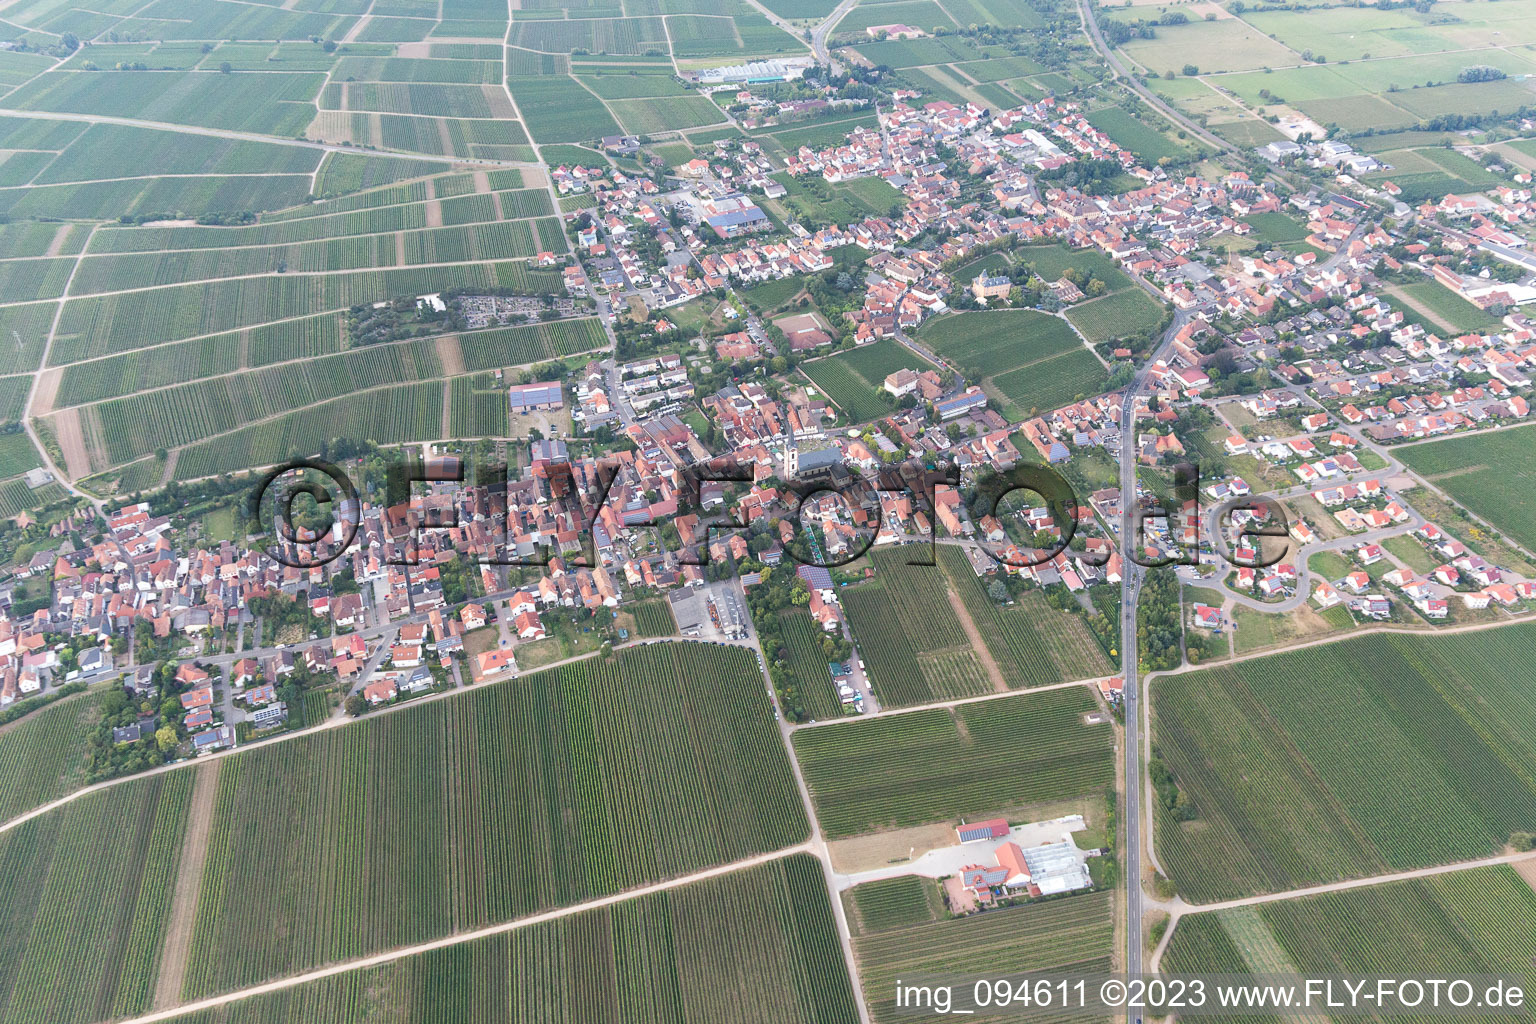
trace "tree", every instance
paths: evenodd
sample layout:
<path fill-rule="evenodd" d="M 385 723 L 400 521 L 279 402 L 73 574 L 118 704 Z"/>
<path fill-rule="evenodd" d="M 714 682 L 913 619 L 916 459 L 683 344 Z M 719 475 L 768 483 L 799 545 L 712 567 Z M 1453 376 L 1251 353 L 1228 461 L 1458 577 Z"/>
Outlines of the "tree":
<path fill-rule="evenodd" d="M 354 717 L 358 717 L 362 715 L 366 709 L 366 702 L 362 696 L 354 693 L 348 696 L 344 704 L 346 713 Z"/>
<path fill-rule="evenodd" d="M 178 739 L 175 727 L 166 724 L 156 731 L 155 738 L 159 751 L 168 752 L 176 747 Z"/>
<path fill-rule="evenodd" d="M 993 579 L 987 586 L 986 590 L 989 597 L 994 601 L 998 603 L 1006 603 L 1009 597 L 1006 585 L 1001 580 Z"/>
<path fill-rule="evenodd" d="M 321 46 L 325 53 L 333 53 L 337 48 L 337 43 L 331 39 L 326 39 Z"/>
<path fill-rule="evenodd" d="M 1182 69 L 1182 74 L 1186 76 L 1195 76 L 1199 74 L 1199 70 L 1197 66 L 1192 64 L 1185 64 Z"/>
<path fill-rule="evenodd" d="M 219 69 L 220 73 L 227 75 L 233 71 L 232 64 L 228 61 L 220 62 Z"/>

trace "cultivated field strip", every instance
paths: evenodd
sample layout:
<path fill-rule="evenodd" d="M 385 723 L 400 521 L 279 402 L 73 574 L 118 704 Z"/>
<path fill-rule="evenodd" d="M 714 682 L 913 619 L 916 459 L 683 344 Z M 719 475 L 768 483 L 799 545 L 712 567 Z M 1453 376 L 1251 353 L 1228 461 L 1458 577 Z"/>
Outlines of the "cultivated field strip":
<path fill-rule="evenodd" d="M 1114 905 L 1111 893 L 1098 892 L 992 911 L 979 916 L 896 925 L 855 937 L 855 948 L 867 1001 L 877 1024 L 911 1018 L 895 1006 L 896 980 L 915 976 L 944 977 L 958 982 L 984 970 L 988 976 L 1012 976 L 1027 972 L 1060 975 L 1107 973 L 1112 965 Z M 978 1013 L 965 1019 L 973 1021 L 1027 1021 L 1032 1024 L 1085 1019 L 1060 1010 L 1015 1007 L 1003 1014 Z"/>
<path fill-rule="evenodd" d="M 1536 829 L 1536 700 L 1523 683 L 1536 627 L 1520 624 L 1492 630 L 1440 636 L 1374 635 L 1218 668 L 1160 678 L 1152 686 L 1155 746 L 1193 810 L 1193 820 L 1181 823 L 1160 806 L 1155 838 L 1164 864 L 1188 899 L 1205 902 L 1489 856 L 1503 847 L 1513 832 Z"/>
<path fill-rule="evenodd" d="M 70 300 L 66 305 L 50 359 L 52 366 L 135 349 L 159 342 L 185 339 L 329 311 L 340 311 L 357 304 L 455 289 L 509 289 L 525 293 L 551 294 L 562 290 L 559 272 L 535 270 L 520 261 L 317 274 L 284 274 L 168 287 Z"/>
<path fill-rule="evenodd" d="M 818 820 L 829 839 L 935 822 L 995 815 L 1021 806 L 1096 794 L 1113 779 L 1112 731 L 1107 722 L 1088 726 L 1082 717 L 1098 708 L 1087 687 L 1070 687 L 1036 693 L 795 730 L 794 747 L 816 807 Z"/>
<path fill-rule="evenodd" d="M 110 790 L 90 794 L 54 812 L 30 820 L 0 836 L 0 861 L 9 879 L 30 881 L 8 886 L 0 897 L 0 918 L 4 923 L 4 941 L 0 945 L 0 1020 L 8 1024 L 82 1024 L 132 1015 L 147 1010 L 154 988 L 193 781 L 191 772 L 175 772 L 127 782 Z M 104 844 L 111 846 L 112 856 L 103 856 Z"/>
<path fill-rule="evenodd" d="M 1266 930 L 1262 944 L 1277 947 L 1302 976 L 1458 977 L 1477 974 L 1506 975 L 1536 980 L 1536 938 L 1527 924 L 1536 913 L 1536 891 L 1509 866 L 1500 865 L 1269 902 L 1254 907 L 1184 915 L 1177 924 L 1161 966 L 1174 973 L 1260 973 L 1252 962 L 1253 924 Z M 1522 1014 L 1482 1011 L 1476 1020 L 1513 1022 L 1525 1019 Z M 1225 1021 L 1276 1020 L 1274 1016 L 1221 1017 Z M 1431 1014 L 1390 1018 L 1425 1022 L 1435 1019 Z M 1257 921 L 1241 922 L 1238 915 L 1252 915 Z M 1379 1015 L 1363 1015 L 1368 1020 L 1389 1019 Z"/>
<path fill-rule="evenodd" d="M 84 757 L 90 737 L 100 716 L 99 698 L 83 694 L 32 712 L 0 730 L 0 820 L 6 820 L 81 787 L 84 783 Z"/>
<path fill-rule="evenodd" d="M 988 648 L 1011 688 L 1044 685 L 1072 678 L 1111 673 L 1114 667 L 1076 612 L 1063 612 L 1051 607 L 1042 595 L 1027 592 L 1008 606 L 1001 606 L 986 593 L 985 587 L 961 549 L 954 545 L 939 545 L 937 559 L 952 592 L 959 597 L 988 644 Z"/>
<path fill-rule="evenodd" d="M 855 1024 L 858 1017 L 819 862 L 802 853 L 748 869 L 371 967 L 339 974 L 175 1019 L 174 1024 L 294 1024 L 301 1021 L 353 1024 L 381 1021 L 426 1024 L 580 1021 L 584 1024 L 671 1024 L 678 1021 L 750 1021 L 766 1024 Z"/>
<path fill-rule="evenodd" d="M 809 830 L 755 659 L 749 650 L 669 643 L 626 651 L 613 662 L 588 661 L 352 726 L 229 758 L 224 765 L 185 995 L 189 998 L 243 986 L 318 965 L 588 899 L 803 842 Z M 284 886 L 267 884 L 275 864 L 293 868 Z"/>
<path fill-rule="evenodd" d="M 907 565 L 908 551 L 875 549 L 869 554 L 877 569 L 877 578 L 839 593 L 871 680 L 883 706 L 902 706 L 988 693 L 993 689 L 963 627 L 953 614 L 941 575 L 932 567 Z"/>

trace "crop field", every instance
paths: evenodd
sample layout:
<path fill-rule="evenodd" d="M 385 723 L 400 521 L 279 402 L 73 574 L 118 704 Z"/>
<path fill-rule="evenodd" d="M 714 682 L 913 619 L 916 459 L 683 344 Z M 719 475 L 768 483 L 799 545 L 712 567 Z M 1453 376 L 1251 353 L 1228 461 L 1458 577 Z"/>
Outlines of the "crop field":
<path fill-rule="evenodd" d="M 907 926 L 928 923 L 938 919 L 945 910 L 940 892 L 935 880 L 913 875 L 904 875 L 860 884 L 844 892 L 844 898 L 850 921 L 850 929 L 856 934 L 879 932 Z"/>
<path fill-rule="evenodd" d="M 349 972 L 174 1020 L 176 1024 L 288 1024 L 295 1021 L 359 1024 L 382 1020 L 407 1020 L 424 1024 L 497 1020 L 579 1021 L 583 1024 L 671 1024 L 678 1021 L 729 1021 L 750 1005 L 753 1021 L 765 1024 L 855 1024 L 859 1020 L 819 862 L 802 854 L 723 876 L 363 970 Z M 546 984 L 531 984 L 541 978 L 559 979 Z"/>
<path fill-rule="evenodd" d="M 921 332 L 921 340 L 937 354 L 965 370 L 969 375 L 983 378 L 1079 348 L 1082 344 L 1063 320 L 1048 314 L 1023 310 L 970 312 L 932 319 Z"/>
<path fill-rule="evenodd" d="M 1185 916 L 1178 923 L 1163 964 L 1179 973 L 1262 973 L 1273 968 L 1259 961 L 1254 952 L 1264 948 L 1283 955 L 1303 976 L 1343 975 L 1360 976 L 1434 976 L 1441 970 L 1459 976 L 1479 974 L 1531 977 L 1536 938 L 1524 924 L 1536 911 L 1536 892 L 1509 866 L 1495 866 L 1262 904 L 1258 907 Z"/>
<path fill-rule="evenodd" d="M 82 695 L 51 704 L 20 719 L 0 735 L 0 818 L 6 820 L 76 789 L 84 783 L 84 755 L 89 734 L 99 718 L 99 703 L 94 697 Z"/>
<path fill-rule="evenodd" d="M 1276 212 L 1267 212 L 1246 216 L 1245 220 L 1253 230 L 1252 237 L 1263 242 L 1274 244 L 1299 241 L 1307 236 L 1306 226 L 1287 214 Z"/>
<path fill-rule="evenodd" d="M 877 569 L 877 578 L 843 590 L 839 594 L 872 684 L 882 706 L 893 707 L 984 694 L 993 689 L 961 623 L 955 615 L 941 577 L 931 566 L 907 565 L 908 550 L 872 549 L 869 556 Z"/>
<path fill-rule="evenodd" d="M 874 4 L 866 3 L 857 6 L 840 20 L 833 29 L 832 37 L 838 39 L 856 35 L 861 41 L 867 39 L 866 29 L 873 26 L 901 23 L 920 28 L 929 33 L 936 27 L 955 28 L 955 23 L 934 0 L 896 0 L 896 2 Z"/>
<path fill-rule="evenodd" d="M 1536 827 L 1536 780 L 1526 768 L 1536 751 L 1531 694 L 1522 681 L 1536 628 L 1524 624 L 1480 632 L 1444 636 L 1372 635 L 1162 679 L 1153 685 L 1154 743 L 1195 815 L 1184 823 L 1160 812 L 1156 836 L 1163 863 L 1187 899 L 1208 901 L 1492 855 L 1516 832 Z"/>
<path fill-rule="evenodd" d="M 694 58 L 746 56 L 764 56 L 805 53 L 806 47 L 801 41 L 774 26 L 763 16 L 753 13 L 742 13 L 727 18 L 704 14 L 669 15 L 665 20 L 673 54 L 679 59 Z"/>
<path fill-rule="evenodd" d="M 754 657 L 745 650 L 690 644 L 658 644 L 545 672 L 265 750 L 258 748 L 224 763 L 185 994 L 190 998 L 327 962 L 586 899 L 801 842 L 808 828 Z M 267 867 L 278 862 L 309 865 L 279 888 L 267 884 Z"/>
<path fill-rule="evenodd" d="M 633 99 L 668 96 L 697 96 L 685 87 L 670 73 L 670 68 L 660 69 L 666 72 L 661 74 L 644 73 L 632 68 L 625 70 L 612 69 L 606 73 L 583 74 L 578 76 L 580 83 L 603 99 Z"/>
<path fill-rule="evenodd" d="M 663 96 L 650 98 L 609 100 L 609 104 L 625 129 L 634 134 L 654 134 L 720 123 L 726 120 L 725 114 L 713 102 L 702 96 L 690 95 L 686 96 Z"/>
<path fill-rule="evenodd" d="M 1047 902 L 1009 907 L 974 916 L 894 926 L 854 937 L 854 946 L 865 993 L 874 1021 L 882 1023 L 911 1019 L 912 1010 L 897 1008 L 894 996 L 898 980 L 919 977 L 958 981 L 975 977 L 979 961 L 1000 976 L 1014 977 L 1028 973 L 1055 976 L 1107 973 L 1111 969 L 1114 943 L 1114 902 L 1110 893 L 1095 892 Z M 1041 1020 L 1040 1010 L 1014 1008 L 1002 1015 L 981 1013 L 965 1019 L 978 1022 Z"/>
<path fill-rule="evenodd" d="M 527 364 L 568 356 L 602 347 L 606 340 L 599 318 L 590 317 L 468 333 L 458 335 L 465 368 L 470 372 Z"/>
<path fill-rule="evenodd" d="M 910 350 L 888 339 L 852 351 L 814 360 L 801 364 L 801 369 L 817 387 L 855 422 L 864 422 L 888 413 L 894 406 L 883 398 L 880 390 L 886 376 L 898 369 L 906 368 L 920 371 L 933 368 Z"/>
<path fill-rule="evenodd" d="M 35 370 L 41 362 L 48 331 L 57 307 L 55 303 L 37 302 L 0 308 L 0 339 L 11 339 L 12 345 L 0 345 L 0 373 L 12 373 Z"/>
<path fill-rule="evenodd" d="M 922 341 L 1008 404 L 1013 418 L 1024 418 L 1031 409 L 1048 410 L 1072 400 L 1076 395 L 1097 393 L 1109 375 L 1062 318 L 1031 310 L 1000 310 L 961 313 L 932 320 L 921 333 Z"/>
<path fill-rule="evenodd" d="M 399 180 L 437 173 L 441 170 L 441 165 L 424 161 L 405 159 L 389 159 L 333 152 L 326 155 L 316 180 L 315 193 L 317 197 L 326 198 L 376 188 Z"/>
<path fill-rule="evenodd" d="M 184 771 L 132 781 L 85 797 L 0 835 L 0 859 L 12 879 L 29 879 L 29 884 L 8 886 L 0 897 L 0 918 L 6 922 L 6 941 L 0 951 L 0 1005 L 4 1021 L 20 1024 L 80 1024 L 135 1015 L 150 1009 L 192 789 L 192 773 Z M 114 856 L 101 855 L 109 836 Z"/>
<path fill-rule="evenodd" d="M 6 97 L 8 105 L 22 109 L 104 115 L 261 133 L 289 138 L 301 134 L 317 112 L 312 104 L 321 86 L 324 76 L 304 73 L 269 74 L 251 73 L 212 74 L 203 72 L 120 71 L 111 74 L 57 73 L 39 78 Z"/>
<path fill-rule="evenodd" d="M 509 411 L 506 389 L 495 381 L 494 374 L 486 373 L 471 376 L 455 377 L 450 382 L 450 406 L 449 437 L 456 439 L 468 439 L 488 437 L 504 437 L 509 435 Z"/>
<path fill-rule="evenodd" d="M 28 436 L 19 428 L 12 432 L 0 432 L 0 478 L 17 476 L 35 467 L 43 465 L 40 455 Z"/>
<path fill-rule="evenodd" d="M 231 140 L 110 124 L 93 124 L 33 181 L 39 185 L 162 174 L 309 174 L 318 166 L 321 154 L 312 149 L 242 140 Z M 369 158 L 352 157 L 357 161 L 370 162 Z"/>
<path fill-rule="evenodd" d="M 607 135 L 620 134 L 620 129 L 613 117 L 599 99 L 585 90 L 568 75 L 530 78 L 509 78 L 508 83 L 528 131 L 540 143 L 580 143 L 593 141 Z M 580 24 L 563 22 L 551 24 Z"/>
<path fill-rule="evenodd" d="M 136 349 L 158 341 L 178 340 L 327 311 L 342 310 L 358 303 L 460 288 L 491 288 L 524 272 L 521 264 L 502 263 L 360 271 L 323 275 L 289 274 L 148 289 L 112 295 L 74 298 L 65 307 L 50 362 L 55 365 Z M 557 275 L 549 275 L 551 287 L 556 285 Z"/>
<path fill-rule="evenodd" d="M 820 647 L 820 637 L 824 632 L 806 611 L 796 609 L 780 613 L 780 626 L 788 657 L 789 666 L 811 718 L 818 720 L 833 719 L 842 716 L 842 707 L 839 696 L 832 684 L 829 664 Z"/>
<path fill-rule="evenodd" d="M 1090 113 L 1087 118 L 1092 125 L 1102 131 L 1123 148 L 1135 153 L 1148 166 L 1155 165 L 1162 157 L 1175 158 L 1186 155 L 1189 151 L 1187 147 L 1120 107 L 1110 107 Z"/>
<path fill-rule="evenodd" d="M 1067 311 L 1066 316 L 1091 344 L 1096 344 L 1113 339 L 1143 334 L 1157 326 L 1163 315 L 1163 307 L 1138 287 L 1110 294 L 1074 305 Z"/>
<path fill-rule="evenodd" d="M 75 217 L 105 220 L 126 215 L 188 217 L 261 211 L 290 206 L 304 200 L 309 184 L 308 175 L 247 175 L 223 177 L 130 179 L 0 190 L 0 213 L 13 218 L 56 218 Z"/>
<path fill-rule="evenodd" d="M 523 21 L 515 23 L 509 44 L 528 50 L 565 54 L 581 49 L 596 54 L 642 54 L 653 48 L 665 51 L 667 44 L 667 34 L 660 17 L 632 17 L 561 21 L 557 20 Z"/>
<path fill-rule="evenodd" d="M 1201 72 L 1226 72 L 1256 70 L 1266 67 L 1284 67 L 1299 63 L 1298 54 L 1239 19 L 1226 19 L 1212 22 L 1196 21 L 1176 26 L 1159 26 L 1154 39 L 1133 39 L 1120 49 L 1139 64 L 1160 75 L 1167 70 L 1177 74 L 1193 59 Z"/>
<path fill-rule="evenodd" d="M 1071 249 L 1062 245 L 1033 245 L 1016 250 L 1015 255 L 1016 262 L 1032 269 L 1040 278 L 1048 282 L 1058 280 L 1071 267 L 1106 282 L 1108 292 L 1116 292 L 1134 286 L 1128 277 L 1121 271 L 1110 257 L 1093 249 Z"/>
<path fill-rule="evenodd" d="M 104 439 L 99 468 L 125 463 L 161 448 L 172 448 L 235 429 L 246 423 L 389 384 L 400 384 L 443 375 L 433 341 L 420 340 L 406 343 L 371 346 L 319 359 L 198 381 L 164 390 L 115 399 L 88 408 L 83 414 L 88 436 Z"/>
<path fill-rule="evenodd" d="M 183 448 L 176 464 L 176 479 L 189 480 L 272 465 L 297 455 L 318 453 L 332 439 L 343 437 L 386 443 L 439 439 L 442 431 L 443 384 L 438 380 L 379 389 L 362 395 L 351 395 L 318 404 Z"/>
<path fill-rule="evenodd" d="M 1536 513 L 1525 498 L 1536 472 L 1536 454 L 1531 447 L 1536 438 L 1536 427 L 1521 427 L 1469 436 L 1455 437 L 1403 447 L 1396 452 L 1410 468 L 1528 549 L 1536 547 Z"/>
<path fill-rule="evenodd" d="M 1050 606 L 1041 594 L 1027 593 L 1008 606 L 1001 606 L 987 594 L 983 582 L 977 577 L 961 550 L 953 545 L 939 545 L 937 559 L 948 580 L 949 588 L 961 601 L 986 640 L 991 653 L 1010 688 L 1040 686 L 1071 679 L 1110 674 L 1114 668 L 1076 612 L 1062 612 Z"/>
<path fill-rule="evenodd" d="M 675 620 L 665 600 L 653 599 L 634 604 L 629 607 L 636 620 L 636 629 L 639 636 L 649 638 L 674 636 L 677 631 Z"/>
<path fill-rule="evenodd" d="M 1098 793 L 1114 778 L 1113 735 L 1109 724 L 1084 725 L 1083 716 L 1099 707 L 1088 689 L 1083 687 L 1022 694 L 944 708 L 925 709 L 871 719 L 797 729 L 793 735 L 794 747 L 824 831 L 832 839 L 923 824 L 988 818 L 1036 804 L 1068 800 Z"/>
<path fill-rule="evenodd" d="M 839 111 L 838 116 L 823 118 L 812 118 L 794 122 L 789 126 L 771 130 L 767 135 L 787 151 L 793 151 L 802 146 L 808 146 L 814 149 L 841 143 L 855 127 L 873 128 L 877 123 L 877 118 L 871 114 L 862 114 L 851 117 L 843 117 Z"/>
<path fill-rule="evenodd" d="M 0 422 L 21 420 L 24 413 L 27 396 L 30 386 L 31 378 L 26 376 L 13 376 L 11 377 L 0 377 Z"/>
<path fill-rule="evenodd" d="M 1502 329 L 1499 319 L 1446 288 L 1437 281 L 1430 280 L 1402 286 L 1402 290 L 1419 304 L 1429 308 L 1439 319 L 1459 331 L 1466 332 L 1498 331 Z"/>

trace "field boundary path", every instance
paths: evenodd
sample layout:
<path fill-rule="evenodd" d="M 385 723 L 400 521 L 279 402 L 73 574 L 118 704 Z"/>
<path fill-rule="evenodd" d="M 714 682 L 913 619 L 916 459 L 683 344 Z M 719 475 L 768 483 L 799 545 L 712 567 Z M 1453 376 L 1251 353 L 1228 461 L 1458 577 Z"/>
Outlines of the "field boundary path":
<path fill-rule="evenodd" d="M 996 692 L 1001 693 L 1009 692 L 1008 683 L 986 644 L 980 632 L 960 598 L 952 588 L 946 587 L 946 594 L 953 612 L 971 644 Z"/>
<path fill-rule="evenodd" d="M 173 1007 L 180 998 L 191 950 L 194 928 L 212 827 L 222 761 L 215 760 L 200 764 L 195 773 L 187 827 L 177 873 L 157 984 L 152 1006 L 158 1009 Z"/>

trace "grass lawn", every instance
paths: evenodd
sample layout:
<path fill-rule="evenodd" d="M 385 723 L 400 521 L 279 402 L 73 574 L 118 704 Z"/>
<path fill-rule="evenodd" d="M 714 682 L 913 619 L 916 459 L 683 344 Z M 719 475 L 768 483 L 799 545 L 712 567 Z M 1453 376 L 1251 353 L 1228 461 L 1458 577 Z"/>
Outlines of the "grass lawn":
<path fill-rule="evenodd" d="M 202 539 L 211 543 L 226 541 L 233 543 L 241 539 L 237 511 L 234 506 L 215 509 L 203 516 L 201 520 Z"/>
<path fill-rule="evenodd" d="M 1253 228 L 1253 232 L 1249 237 L 1270 244 L 1299 241 L 1307 236 L 1305 225 L 1287 214 L 1278 212 L 1266 212 L 1248 216 L 1245 220 Z"/>
<path fill-rule="evenodd" d="M 1314 638 L 1333 631 L 1335 627 L 1325 619 L 1310 605 L 1303 605 L 1289 612 L 1278 613 L 1262 611 L 1239 605 L 1234 609 L 1234 619 L 1237 654 L 1243 654 L 1257 650 Z"/>
<path fill-rule="evenodd" d="M 1321 551 L 1310 556 L 1308 566 L 1312 573 L 1319 575 L 1331 582 L 1346 575 L 1355 568 L 1352 562 L 1336 551 Z"/>
<path fill-rule="evenodd" d="M 1382 542 L 1382 546 L 1405 565 L 1419 573 L 1430 573 L 1439 563 L 1419 542 L 1408 534 L 1387 538 Z"/>

